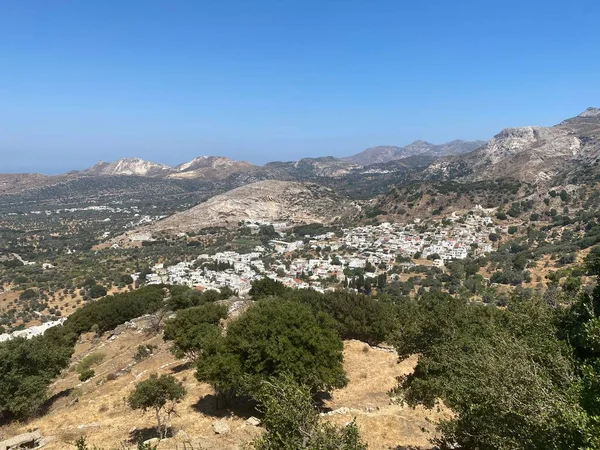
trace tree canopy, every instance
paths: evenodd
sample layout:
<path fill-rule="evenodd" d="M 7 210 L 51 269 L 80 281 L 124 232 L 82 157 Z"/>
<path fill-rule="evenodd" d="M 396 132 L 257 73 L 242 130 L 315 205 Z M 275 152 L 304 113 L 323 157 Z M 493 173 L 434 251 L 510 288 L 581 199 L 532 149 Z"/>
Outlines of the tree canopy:
<path fill-rule="evenodd" d="M 139 409 L 143 411 L 152 410 L 155 412 L 157 420 L 157 430 L 161 437 L 166 437 L 168 422 L 171 414 L 174 412 L 175 404 L 182 400 L 186 393 L 186 391 L 181 382 L 179 382 L 171 375 L 164 374 L 160 376 L 153 374 L 147 379 L 141 382 L 137 383 L 127 400 L 128 405 L 133 409 Z"/>
<path fill-rule="evenodd" d="M 194 360 L 202 350 L 216 343 L 219 339 L 221 335 L 221 330 L 218 325 L 220 320 L 227 317 L 227 310 L 226 306 L 210 303 L 201 306 L 185 309 L 178 311 L 176 317 L 167 321 L 164 329 L 163 338 L 168 341 L 173 341 L 172 352 L 177 358 L 188 357 Z"/>
<path fill-rule="evenodd" d="M 230 325 L 225 336 L 221 338 L 219 343 L 204 351 L 197 359 L 197 379 L 212 384 L 218 391 L 225 393 L 240 393 L 240 388 L 247 380 L 251 380 L 250 385 L 257 386 L 261 379 L 285 373 L 290 374 L 297 382 L 306 384 L 312 391 L 325 390 L 346 385 L 346 379 L 342 364 L 343 358 L 343 344 L 335 329 L 335 323 L 325 313 L 314 313 L 311 308 L 298 302 L 276 298 L 259 302 Z"/>

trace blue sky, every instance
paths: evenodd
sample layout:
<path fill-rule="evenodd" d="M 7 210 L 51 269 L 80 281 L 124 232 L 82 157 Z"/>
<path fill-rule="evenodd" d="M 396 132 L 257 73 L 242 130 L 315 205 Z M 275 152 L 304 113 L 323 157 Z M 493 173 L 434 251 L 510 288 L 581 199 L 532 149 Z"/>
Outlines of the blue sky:
<path fill-rule="evenodd" d="M 29 171 L 53 173 L 86 167 L 98 161 L 134 156 L 174 165 L 196 156 L 217 154 L 258 163 L 274 160 L 293 160 L 304 156 L 349 155 L 374 145 L 404 145 L 418 138 L 438 143 L 454 139 L 487 139 L 505 127 L 536 124 L 551 125 L 593 106 L 600 106 L 600 3 L 596 0 L 563 1 L 547 0 L 507 1 L 301 0 L 162 0 L 3 0 L 0 11 L 0 172 Z"/>

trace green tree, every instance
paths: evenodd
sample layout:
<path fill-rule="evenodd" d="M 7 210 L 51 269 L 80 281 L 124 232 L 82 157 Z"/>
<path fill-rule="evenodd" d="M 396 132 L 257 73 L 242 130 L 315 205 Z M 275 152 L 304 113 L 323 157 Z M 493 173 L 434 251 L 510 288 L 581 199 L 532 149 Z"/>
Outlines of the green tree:
<path fill-rule="evenodd" d="M 343 367 L 343 344 L 335 329 L 335 324 L 331 318 L 323 313 L 314 313 L 310 307 L 294 301 L 279 299 L 268 299 L 256 304 L 230 325 L 225 336 L 216 344 L 205 350 L 198 356 L 196 377 L 200 381 L 210 383 L 220 395 L 240 394 L 240 389 L 243 380 L 251 380 L 255 387 L 261 380 L 287 372 L 298 382 L 306 384 L 314 392 L 343 386 L 347 383 Z"/>
<path fill-rule="evenodd" d="M 264 279 L 253 281 L 249 294 L 253 299 L 257 300 L 265 297 L 272 296 L 280 296 L 286 294 L 287 288 L 280 282 L 267 277 L 262 278 Z"/>
<path fill-rule="evenodd" d="M 44 336 L 29 339 L 17 338 L 0 344 L 0 418 L 25 418 L 37 411 L 48 398 L 48 388 L 51 382 L 62 370 L 68 366 L 73 349 L 67 342 L 50 339 Z"/>
<path fill-rule="evenodd" d="M 128 285 L 132 284 L 134 281 L 130 274 L 125 274 L 120 277 L 120 282 L 125 284 Z"/>
<path fill-rule="evenodd" d="M 92 298 L 98 298 L 103 297 L 107 295 L 107 291 L 106 288 L 100 285 L 95 284 L 89 289 L 89 293 Z"/>
<path fill-rule="evenodd" d="M 454 417 L 439 424 L 440 437 L 434 441 L 442 449 L 458 448 L 471 449 L 551 449 L 580 448 L 585 442 L 587 420 L 579 402 L 579 392 L 569 346 L 557 338 L 558 332 L 553 311 L 544 303 L 534 300 L 510 304 L 507 311 L 494 310 L 490 315 L 490 309 L 466 303 L 460 304 L 447 299 L 433 308 L 416 308 L 419 314 L 413 314 L 408 336 L 396 338 L 405 356 L 407 351 L 422 354 L 414 373 L 401 378 L 397 391 L 411 405 L 421 404 L 432 408 L 439 398 L 456 413 Z M 445 310 L 446 317 L 438 317 Z"/>
<path fill-rule="evenodd" d="M 184 398 L 186 391 L 181 382 L 178 382 L 173 376 L 164 374 L 160 376 L 153 374 L 147 379 L 137 384 L 129 396 L 127 400 L 128 405 L 133 409 L 138 409 L 143 411 L 154 410 L 157 422 L 157 431 L 161 439 L 167 436 L 170 417 L 175 410 L 176 404 Z"/>
<path fill-rule="evenodd" d="M 221 330 L 218 325 L 220 320 L 227 317 L 227 306 L 210 303 L 201 306 L 185 309 L 178 311 L 176 317 L 167 321 L 164 328 L 164 332 L 163 336 L 166 341 L 174 341 L 171 350 L 174 355 L 179 358 L 187 357 L 194 360 L 201 351 L 206 348 L 215 344 L 219 339 L 221 335 Z"/>
<path fill-rule="evenodd" d="M 383 342 L 394 329 L 396 309 L 393 304 L 362 294 L 357 294 L 351 291 L 343 290 L 321 294 L 313 290 L 296 290 L 288 293 L 287 297 L 309 305 L 317 312 L 324 312 L 334 319 L 336 323 L 336 328 L 343 339 L 358 339 L 373 345 Z"/>

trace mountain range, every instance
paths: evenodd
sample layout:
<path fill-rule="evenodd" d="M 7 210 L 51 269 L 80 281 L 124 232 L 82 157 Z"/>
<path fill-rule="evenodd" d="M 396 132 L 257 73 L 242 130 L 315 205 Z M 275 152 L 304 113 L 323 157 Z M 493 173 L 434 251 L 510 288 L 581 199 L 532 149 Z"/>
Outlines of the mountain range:
<path fill-rule="evenodd" d="M 343 159 L 352 163 L 364 166 L 379 163 L 384 163 L 412 156 L 423 155 L 438 157 L 461 154 L 472 151 L 486 144 L 486 141 L 470 141 L 456 140 L 443 144 L 437 145 L 422 140 L 418 140 L 404 147 L 386 146 L 381 146 L 369 148 L 355 155 Z"/>
<path fill-rule="evenodd" d="M 213 180 L 225 178 L 233 173 L 251 171 L 257 167 L 245 161 L 237 161 L 226 157 L 214 156 L 202 156 L 174 167 L 148 161 L 138 158 L 124 158 L 111 163 L 101 161 L 92 167 L 83 171 L 82 174 L 96 176 L 140 176 L 178 179 L 195 178 Z"/>
<path fill-rule="evenodd" d="M 136 176 L 163 177 L 175 179 L 194 178 L 212 180 L 223 179 L 235 173 L 253 173 L 287 166 L 291 169 L 308 169 L 313 170 L 317 176 L 343 176 L 355 169 L 402 159 L 413 156 L 426 156 L 434 158 L 465 153 L 469 152 L 485 145 L 486 141 L 470 141 L 456 140 L 443 144 L 438 145 L 419 140 L 404 147 L 388 146 L 372 147 L 349 157 L 337 158 L 333 157 L 303 158 L 297 161 L 268 163 L 264 166 L 257 166 L 245 161 L 237 161 L 226 157 L 216 156 L 202 156 L 174 167 L 148 161 L 138 158 L 124 158 L 111 163 L 101 161 L 92 167 L 83 171 L 84 175 L 109 176 L 131 175 Z"/>
<path fill-rule="evenodd" d="M 577 116 L 550 127 L 530 126 L 504 129 L 487 142 L 457 140 L 437 145 L 422 141 L 416 141 L 404 147 L 388 146 L 372 147 L 352 156 L 341 158 L 332 157 L 304 158 L 297 161 L 274 161 L 261 166 L 220 156 L 202 156 L 173 167 L 136 158 L 127 158 L 112 162 L 100 162 L 88 169 L 52 176 L 36 174 L 0 174 L 0 196 L 10 195 L 37 190 L 40 194 L 30 195 L 29 198 L 49 198 L 76 190 L 78 185 L 87 184 L 89 188 L 109 192 L 117 184 L 122 194 L 127 192 L 125 179 L 153 180 L 152 192 L 160 192 L 160 182 L 171 192 L 189 192 L 201 190 L 207 195 L 225 191 L 248 184 L 266 180 L 315 182 L 338 190 L 355 198 L 367 199 L 387 191 L 390 186 L 405 183 L 450 181 L 462 183 L 509 179 L 532 185 L 552 185 L 596 180 L 599 172 L 600 144 L 600 108 L 589 108 Z"/>

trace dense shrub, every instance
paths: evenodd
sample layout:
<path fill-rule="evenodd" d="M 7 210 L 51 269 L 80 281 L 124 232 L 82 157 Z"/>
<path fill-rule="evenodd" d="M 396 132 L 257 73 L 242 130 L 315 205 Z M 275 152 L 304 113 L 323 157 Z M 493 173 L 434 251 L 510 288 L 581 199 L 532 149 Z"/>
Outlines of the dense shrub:
<path fill-rule="evenodd" d="M 383 342 L 394 328 L 394 319 L 396 309 L 393 305 L 364 294 L 357 294 L 351 291 L 343 290 L 321 294 L 313 290 L 298 290 L 289 292 L 285 297 L 310 305 L 315 311 L 325 312 L 334 319 L 338 332 L 343 339 L 357 339 L 374 345 Z"/>
<path fill-rule="evenodd" d="M 175 356 L 179 358 L 186 357 L 193 359 L 205 348 L 211 345 L 220 338 L 221 331 L 218 325 L 220 320 L 227 317 L 227 306 L 210 303 L 200 306 L 186 309 L 178 311 L 176 317 L 168 321 L 165 325 L 163 337 L 168 341 L 174 341 L 171 350 Z"/>
<path fill-rule="evenodd" d="M 227 394 L 239 394 L 241 386 L 249 379 L 252 386 L 258 386 L 260 380 L 287 372 L 298 382 L 306 384 L 312 391 L 325 390 L 346 385 L 346 379 L 342 364 L 343 343 L 335 330 L 335 324 L 331 318 L 323 313 L 314 313 L 310 307 L 297 302 L 275 298 L 262 301 L 252 307 L 237 320 L 230 325 L 225 336 L 198 356 L 196 377 L 200 381 L 210 383 L 217 391 Z"/>
<path fill-rule="evenodd" d="M 68 365 L 73 349 L 67 342 L 43 336 L 30 339 L 17 338 L 0 344 L 0 419 L 13 418 L 25 418 L 37 411 L 48 398 L 48 388 L 53 379 Z"/>
<path fill-rule="evenodd" d="M 74 312 L 68 319 L 65 326 L 68 330 L 73 332 L 77 335 L 91 330 L 96 324 L 100 333 L 110 330 L 127 321 L 140 316 L 157 311 L 163 304 L 164 290 L 164 286 L 147 286 L 131 292 L 106 297 L 94 302 L 89 303 Z"/>
<path fill-rule="evenodd" d="M 509 308 L 505 311 L 462 302 L 447 296 L 436 295 L 408 305 L 400 319 L 400 328 L 393 342 L 402 357 L 419 352 L 421 357 L 413 374 L 401 378 L 397 391 L 411 405 L 422 404 L 431 408 L 440 399 L 455 412 L 455 416 L 440 423 L 440 436 L 434 440 L 439 448 L 482 449 L 486 450 L 515 448 L 546 449 L 578 448 L 584 444 L 587 426 L 585 416 L 579 402 L 578 384 L 573 384 L 575 373 L 568 344 L 559 340 L 554 311 L 545 304 L 536 300 L 509 303 Z"/>
<path fill-rule="evenodd" d="M 322 424 L 319 419 L 318 411 L 313 402 L 310 388 L 294 381 L 293 377 L 284 374 L 280 377 L 261 381 L 253 396 L 258 402 L 258 408 L 264 413 L 263 424 L 267 432 L 253 443 L 256 450 L 289 450 L 308 449 L 331 450 L 366 450 L 367 446 L 361 440 L 358 428 L 353 422 L 343 427 L 336 427 L 327 423 Z"/>
<path fill-rule="evenodd" d="M 90 297 L 94 299 L 103 297 L 108 294 L 106 288 L 100 285 L 95 284 L 89 288 L 89 293 Z"/>
<path fill-rule="evenodd" d="M 253 299 L 257 300 L 265 297 L 272 296 L 280 296 L 285 294 L 288 290 L 281 282 L 265 277 L 264 279 L 258 280 L 252 282 L 252 286 L 249 294 Z"/>

